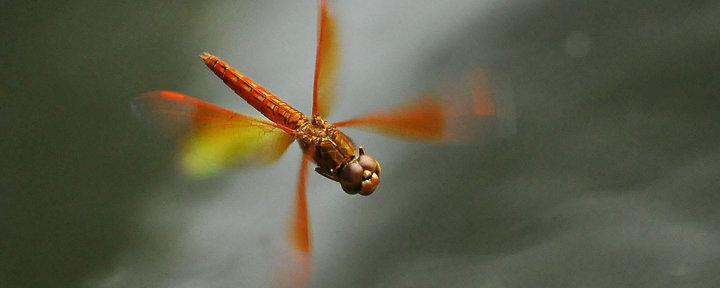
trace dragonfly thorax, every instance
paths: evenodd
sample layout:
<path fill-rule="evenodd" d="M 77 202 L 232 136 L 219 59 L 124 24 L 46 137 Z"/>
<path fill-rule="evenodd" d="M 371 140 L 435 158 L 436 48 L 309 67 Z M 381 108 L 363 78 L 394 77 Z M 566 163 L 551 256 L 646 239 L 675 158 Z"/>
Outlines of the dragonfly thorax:
<path fill-rule="evenodd" d="M 368 195 L 374 192 L 375 188 L 379 183 L 380 165 L 375 159 L 365 153 L 362 146 L 355 155 L 356 148 L 350 138 L 335 127 L 317 115 L 316 117 L 296 130 L 296 137 L 303 151 L 312 153 L 313 161 L 318 165 L 315 170 L 320 174 L 330 179 L 340 183 L 344 191 L 350 194 Z"/>

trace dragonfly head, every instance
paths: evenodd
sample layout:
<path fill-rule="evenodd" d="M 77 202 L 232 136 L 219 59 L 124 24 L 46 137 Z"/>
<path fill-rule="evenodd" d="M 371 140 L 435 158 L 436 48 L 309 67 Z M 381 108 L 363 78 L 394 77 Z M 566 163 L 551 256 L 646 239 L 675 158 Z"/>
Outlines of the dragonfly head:
<path fill-rule="evenodd" d="M 344 191 L 350 194 L 358 194 L 365 196 L 372 194 L 380 182 L 380 175 L 381 167 L 377 160 L 365 153 L 364 149 L 360 146 L 359 151 L 359 157 L 353 159 L 344 165 L 339 174 L 339 181 Z"/>

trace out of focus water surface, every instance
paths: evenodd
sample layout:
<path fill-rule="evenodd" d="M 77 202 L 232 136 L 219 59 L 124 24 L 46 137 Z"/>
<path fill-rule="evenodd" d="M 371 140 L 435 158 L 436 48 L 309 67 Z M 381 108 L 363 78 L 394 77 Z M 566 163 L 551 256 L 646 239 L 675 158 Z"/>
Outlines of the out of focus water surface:
<path fill-rule="evenodd" d="M 349 134 L 383 162 L 384 182 L 371 198 L 347 197 L 336 184 L 314 174 L 309 179 L 309 200 L 315 250 L 313 287 L 720 287 L 720 116 L 720 3 L 713 1 L 400 1 L 335 1 L 343 52 L 338 106 L 333 121 L 411 99 L 414 95 L 483 68 L 500 107 L 496 128 L 467 145 L 413 144 L 350 129 Z M 257 169 L 238 169 L 205 181 L 184 180 L 174 169 L 173 143 L 135 120 L 128 106 L 132 98 L 146 91 L 161 89 L 177 90 L 248 113 L 252 110 L 220 83 L 196 57 L 205 50 L 218 55 L 303 111 L 310 111 L 316 23 L 316 1 L 204 1 L 200 2 L 58 1 L 6 1 L 0 5 L 0 287 L 266 287 L 284 232 L 300 154 L 295 146 L 275 165 Z"/>

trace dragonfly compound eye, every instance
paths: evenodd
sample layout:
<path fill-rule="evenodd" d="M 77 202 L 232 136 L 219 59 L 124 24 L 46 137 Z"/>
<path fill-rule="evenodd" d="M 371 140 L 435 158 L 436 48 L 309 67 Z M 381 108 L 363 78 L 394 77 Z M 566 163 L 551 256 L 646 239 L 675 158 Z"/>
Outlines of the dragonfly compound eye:
<path fill-rule="evenodd" d="M 344 166 L 340 175 L 340 182 L 343 190 L 350 194 L 356 194 L 358 193 L 365 196 L 372 194 L 374 192 L 380 181 L 380 165 L 375 159 L 368 155 L 361 155 L 359 158 L 348 163 Z"/>

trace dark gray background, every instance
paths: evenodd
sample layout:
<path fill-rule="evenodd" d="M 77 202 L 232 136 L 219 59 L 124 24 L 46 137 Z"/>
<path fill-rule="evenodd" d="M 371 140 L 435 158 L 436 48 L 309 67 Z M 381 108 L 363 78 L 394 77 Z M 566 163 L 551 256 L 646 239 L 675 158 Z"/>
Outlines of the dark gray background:
<path fill-rule="evenodd" d="M 408 143 L 357 131 L 348 132 L 383 163 L 384 182 L 373 197 L 347 197 L 336 184 L 312 174 L 309 185 L 315 259 L 314 287 L 718 287 L 720 283 L 720 172 L 720 97 L 720 4 L 716 1 L 371 1 L 336 2 L 344 54 L 336 120 L 402 102 L 425 90 L 484 68 L 500 106 L 496 127 L 469 144 L 446 146 Z M 273 167 L 235 170 L 199 183 L 179 177 L 173 168 L 173 142 L 133 119 L 128 102 L 142 92 L 158 89 L 177 90 L 248 113 L 251 109 L 211 75 L 196 56 L 205 50 L 215 53 L 304 111 L 309 111 L 317 9 L 315 1 L 1 1 L 0 6 L 0 258 L 0 287 L 263 287 L 268 282 L 282 239 L 300 154 L 295 146 Z"/>

